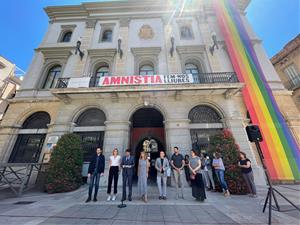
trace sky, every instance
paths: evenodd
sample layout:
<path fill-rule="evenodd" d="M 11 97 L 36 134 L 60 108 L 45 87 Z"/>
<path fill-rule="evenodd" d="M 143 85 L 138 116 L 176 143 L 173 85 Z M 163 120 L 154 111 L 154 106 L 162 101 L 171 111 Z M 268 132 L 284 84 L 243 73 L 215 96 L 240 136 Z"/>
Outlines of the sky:
<path fill-rule="evenodd" d="M 31 62 L 35 48 L 39 46 L 47 30 L 48 22 L 48 17 L 42 8 L 52 5 L 67 5 L 78 4 L 81 2 L 89 2 L 94 0 L 1 0 L 0 17 L 0 26 L 1 30 L 0 39 L 0 54 L 11 61 L 26 72 Z M 258 37 L 262 40 L 268 56 L 271 57 L 283 48 L 285 44 L 300 33 L 300 0 L 252 0 L 247 9 L 247 17 L 251 25 Z"/>

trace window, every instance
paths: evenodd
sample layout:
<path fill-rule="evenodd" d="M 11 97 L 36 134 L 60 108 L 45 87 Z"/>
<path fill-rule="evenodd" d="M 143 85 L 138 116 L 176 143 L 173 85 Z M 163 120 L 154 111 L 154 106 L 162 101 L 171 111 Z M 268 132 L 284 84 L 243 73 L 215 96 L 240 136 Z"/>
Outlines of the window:
<path fill-rule="evenodd" d="M 189 112 L 188 118 L 191 120 L 191 123 L 221 123 L 221 117 L 214 109 L 209 106 L 203 105 L 199 105 L 195 107 Z"/>
<path fill-rule="evenodd" d="M 287 66 L 284 70 L 285 73 L 291 81 L 295 80 L 295 79 L 300 77 L 300 75 L 297 70 L 294 64 L 290 64 L 292 65 Z"/>
<path fill-rule="evenodd" d="M 199 70 L 197 66 L 194 64 L 188 63 L 186 64 L 185 65 L 185 70 L 186 74 L 192 74 L 194 81 L 194 83 L 199 83 Z"/>
<path fill-rule="evenodd" d="M 100 66 L 96 71 L 93 77 L 91 78 L 90 85 L 91 86 L 93 87 L 98 86 L 100 78 L 105 76 L 109 76 L 110 72 L 109 74 L 109 66 L 107 64 L 103 64 L 105 65 Z"/>
<path fill-rule="evenodd" d="M 67 31 L 69 32 L 65 32 L 62 37 L 61 42 L 70 42 L 71 41 L 72 33 L 71 31 Z"/>
<path fill-rule="evenodd" d="M 43 86 L 44 89 L 54 88 L 56 85 L 57 81 L 61 74 L 61 70 L 62 70 L 61 66 L 57 65 L 51 68 L 47 74 L 47 76 L 45 82 Z"/>
<path fill-rule="evenodd" d="M 139 75 L 154 75 L 154 70 L 153 66 L 149 65 L 144 65 L 140 67 L 139 71 Z"/>
<path fill-rule="evenodd" d="M 181 39 L 193 39 L 193 34 L 192 30 L 190 26 L 188 26 L 184 25 L 186 26 L 181 26 L 180 29 L 180 35 Z"/>
<path fill-rule="evenodd" d="M 76 122 L 77 126 L 85 127 L 90 126 L 104 126 L 104 122 L 106 121 L 106 117 L 103 111 L 99 109 L 95 108 L 90 108 L 82 113 L 78 118 Z"/>
<path fill-rule="evenodd" d="M 23 124 L 17 139 L 9 160 L 10 163 L 33 163 L 38 162 L 42 148 L 43 146 L 47 131 L 43 129 L 47 129 L 47 125 L 50 124 L 51 120 L 50 115 L 46 112 L 37 112 L 28 117 Z M 22 133 L 21 131 L 27 131 Z M 39 131 L 37 134 L 37 129 Z"/>
<path fill-rule="evenodd" d="M 104 42 L 111 42 L 112 40 L 112 30 L 105 30 L 102 35 L 101 41 Z"/>

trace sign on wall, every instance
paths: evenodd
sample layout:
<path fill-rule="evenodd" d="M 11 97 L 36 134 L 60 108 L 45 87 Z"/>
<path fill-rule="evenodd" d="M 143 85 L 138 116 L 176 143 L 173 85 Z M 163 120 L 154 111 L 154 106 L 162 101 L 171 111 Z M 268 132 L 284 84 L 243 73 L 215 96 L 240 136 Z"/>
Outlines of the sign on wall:
<path fill-rule="evenodd" d="M 111 76 L 101 77 L 99 81 L 99 86 L 112 86 L 133 85 L 149 85 L 170 84 L 189 84 L 194 82 L 194 80 L 192 74 L 171 74 L 169 75 L 147 75 L 143 76 L 139 75 L 127 76 Z"/>
<path fill-rule="evenodd" d="M 76 88 L 85 87 L 89 87 L 90 77 L 80 77 L 76 78 L 70 78 L 68 85 L 68 88 Z"/>

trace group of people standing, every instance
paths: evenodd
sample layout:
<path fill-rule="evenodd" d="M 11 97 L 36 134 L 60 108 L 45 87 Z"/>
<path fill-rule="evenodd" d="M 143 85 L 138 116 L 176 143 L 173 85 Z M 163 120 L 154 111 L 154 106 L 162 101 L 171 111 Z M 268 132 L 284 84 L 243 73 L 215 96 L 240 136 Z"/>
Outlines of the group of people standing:
<path fill-rule="evenodd" d="M 174 153 L 169 160 L 166 156 L 164 151 L 159 151 L 159 156 L 155 161 L 155 168 L 157 172 L 156 180 L 159 194 L 159 200 L 167 200 L 167 178 L 171 176 L 171 171 L 173 171 L 176 189 L 176 199 L 180 198 L 184 199 L 184 173 L 187 181 L 192 186 L 192 195 L 196 200 L 203 201 L 206 199 L 205 189 L 215 191 L 215 183 L 213 177 L 213 170 L 216 175 L 225 196 L 230 196 L 227 184 L 224 178 L 225 168 L 220 153 L 216 152 L 212 161 L 208 154 L 202 153 L 198 156 L 196 150 L 191 150 L 190 156 L 181 154 L 178 147 L 173 148 Z M 108 196 L 106 201 L 116 201 L 119 175 L 122 169 L 123 188 L 121 201 L 132 201 L 132 187 L 133 177 L 135 173 L 135 159 L 128 148 L 125 152 L 125 155 L 121 158 L 116 147 L 109 158 L 109 170 L 107 192 Z M 88 171 L 89 185 L 89 189 L 87 202 L 92 201 L 92 192 L 94 187 L 94 196 L 93 201 L 97 201 L 97 197 L 99 186 L 100 177 L 104 175 L 105 162 L 105 158 L 102 152 L 101 148 L 97 148 L 96 153 L 91 160 Z M 141 198 L 146 204 L 148 201 L 148 187 L 147 183 L 150 168 L 150 164 L 148 156 L 145 152 L 141 152 L 138 161 L 137 169 L 138 183 L 138 193 Z M 246 158 L 246 154 L 241 151 L 241 159 L 238 164 L 242 171 L 244 178 L 252 196 L 256 197 L 256 192 L 250 160 Z M 112 193 L 112 183 L 114 184 Z M 127 193 L 127 186 L 128 188 L 128 196 Z"/>

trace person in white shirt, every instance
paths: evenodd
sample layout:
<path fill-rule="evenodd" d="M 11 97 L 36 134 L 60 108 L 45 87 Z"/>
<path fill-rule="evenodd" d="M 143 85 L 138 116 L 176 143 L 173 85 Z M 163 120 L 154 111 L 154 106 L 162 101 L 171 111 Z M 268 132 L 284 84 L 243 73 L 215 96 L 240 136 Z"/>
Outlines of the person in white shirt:
<path fill-rule="evenodd" d="M 118 180 L 121 162 L 121 157 L 118 153 L 118 149 L 116 147 L 112 152 L 112 154 L 109 159 L 109 171 L 108 182 L 107 195 L 108 193 L 107 201 L 111 201 L 110 200 L 114 201 L 116 200 L 117 190 Z M 114 190 L 113 195 L 111 194 L 112 190 L 112 183 L 114 180 Z"/>

